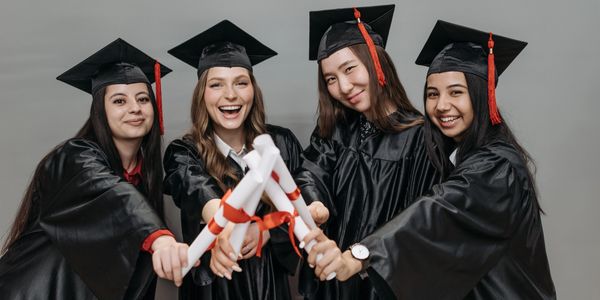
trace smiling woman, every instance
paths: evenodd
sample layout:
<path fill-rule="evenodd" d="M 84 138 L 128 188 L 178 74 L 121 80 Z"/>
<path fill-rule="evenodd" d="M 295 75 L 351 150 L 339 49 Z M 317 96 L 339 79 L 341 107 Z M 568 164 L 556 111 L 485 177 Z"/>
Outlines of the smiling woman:
<path fill-rule="evenodd" d="M 153 80 L 171 71 L 121 39 L 118 39 L 57 78 L 92 95 L 90 117 L 74 137 L 60 144 L 39 163 L 25 195 L 0 260 L 0 295 L 5 299 L 153 299 L 155 278 L 152 269 L 161 277 L 181 283 L 181 265 L 187 264 L 187 245 L 178 243 L 164 225 L 161 187 L 162 171 L 160 160 L 160 146 L 161 142 L 158 105 L 150 86 Z"/>
<path fill-rule="evenodd" d="M 289 170 L 293 172 L 299 166 L 300 144 L 290 130 L 265 123 L 264 105 L 261 91 L 252 72 L 252 66 L 277 54 L 276 53 L 230 22 L 225 20 L 169 51 L 169 52 L 198 70 L 198 80 L 193 94 L 191 112 L 192 125 L 188 133 L 183 138 L 174 140 L 167 148 L 164 159 L 165 172 L 165 193 L 171 195 L 175 203 L 181 210 L 182 229 L 185 242 L 192 242 L 214 215 L 226 190 L 234 187 L 245 174 L 246 165 L 241 157 L 252 149 L 252 142 L 255 137 L 264 133 L 270 134 Z M 228 240 L 232 226 L 224 228 L 211 252 L 203 255 L 201 267 L 191 270 L 192 277 L 187 276 L 179 294 L 181 299 L 290 299 L 290 294 L 286 273 L 294 272 L 298 259 L 295 255 L 288 237 L 287 229 L 278 228 L 262 232 L 258 230 L 257 223 L 250 224 L 241 251 L 241 257 L 235 257 Z M 255 214 L 261 217 L 272 209 L 269 203 L 260 202 Z M 262 257 L 255 256 L 260 234 L 263 238 Z"/>

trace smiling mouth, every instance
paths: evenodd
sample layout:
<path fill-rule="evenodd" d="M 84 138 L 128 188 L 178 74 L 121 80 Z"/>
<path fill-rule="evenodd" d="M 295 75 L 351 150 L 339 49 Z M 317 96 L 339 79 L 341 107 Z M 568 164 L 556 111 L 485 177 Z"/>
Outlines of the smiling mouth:
<path fill-rule="evenodd" d="M 363 91 L 361 91 L 349 97 L 347 97 L 347 101 L 351 103 L 351 104 L 355 104 L 359 102 L 358 96 L 361 94 L 362 94 Z"/>
<path fill-rule="evenodd" d="M 146 120 L 144 119 L 134 119 L 136 120 L 132 120 L 126 121 L 126 123 L 131 125 L 136 126 L 140 125 Z"/>
<path fill-rule="evenodd" d="M 462 117 L 459 116 L 447 116 L 443 117 L 438 117 L 441 126 L 446 128 L 451 127 L 453 127 L 457 121 L 458 120 Z"/>
<path fill-rule="evenodd" d="M 239 113 L 242 107 L 242 105 L 230 105 L 226 106 L 221 106 L 217 108 L 224 114 L 227 115 L 233 115 Z"/>

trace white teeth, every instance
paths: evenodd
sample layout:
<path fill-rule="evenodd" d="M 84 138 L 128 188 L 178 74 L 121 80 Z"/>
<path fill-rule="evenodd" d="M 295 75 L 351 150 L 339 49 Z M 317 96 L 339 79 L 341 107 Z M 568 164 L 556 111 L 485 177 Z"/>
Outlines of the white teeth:
<path fill-rule="evenodd" d="M 452 117 L 443 117 L 439 119 L 443 122 L 449 122 L 457 119 L 460 117 L 454 116 Z"/>
<path fill-rule="evenodd" d="M 219 107 L 219 109 L 228 111 L 232 110 L 236 110 L 241 109 L 241 105 L 236 105 L 234 106 L 223 106 Z"/>

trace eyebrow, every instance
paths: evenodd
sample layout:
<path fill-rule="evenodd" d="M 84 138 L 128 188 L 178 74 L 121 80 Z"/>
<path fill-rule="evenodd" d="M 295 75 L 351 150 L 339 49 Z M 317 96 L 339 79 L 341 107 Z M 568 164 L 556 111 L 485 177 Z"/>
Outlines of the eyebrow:
<path fill-rule="evenodd" d="M 239 78 L 250 79 L 249 75 L 243 74 L 241 74 L 233 78 L 233 81 L 241 79 Z M 207 78 L 207 82 L 212 80 L 225 81 L 225 78 L 221 77 L 209 77 L 211 78 Z"/>
<path fill-rule="evenodd" d="M 114 94 L 113 94 L 109 96 L 109 99 L 114 98 L 116 96 L 122 96 L 126 97 L 127 95 L 124 93 L 119 92 Z M 142 94 L 147 95 L 145 96 L 149 96 L 149 93 L 145 91 L 141 91 L 135 94 L 136 97 Z"/>
<path fill-rule="evenodd" d="M 448 86 L 447 88 L 460 87 L 467 89 L 467 86 L 462 84 L 456 83 L 458 84 L 453 84 Z"/>

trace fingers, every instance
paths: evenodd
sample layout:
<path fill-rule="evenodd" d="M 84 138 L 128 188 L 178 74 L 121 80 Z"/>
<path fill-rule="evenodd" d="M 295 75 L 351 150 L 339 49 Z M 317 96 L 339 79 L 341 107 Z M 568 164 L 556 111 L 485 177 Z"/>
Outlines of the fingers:
<path fill-rule="evenodd" d="M 171 267 L 172 271 L 171 278 L 172 276 L 174 282 L 176 286 L 180 286 L 182 282 L 182 278 L 181 271 L 182 263 L 180 257 L 180 250 L 181 246 L 177 245 L 172 245 L 170 251 Z"/>
<path fill-rule="evenodd" d="M 166 278 L 166 276 L 164 272 L 162 267 L 162 263 L 160 259 L 160 254 L 156 252 L 154 252 L 152 256 L 153 266 L 153 268 L 156 274 L 161 278 Z"/>
<path fill-rule="evenodd" d="M 330 248 L 326 251 L 320 251 L 316 253 L 322 253 L 321 259 L 316 262 L 315 267 L 315 273 L 321 280 L 325 280 L 329 273 L 336 270 L 341 261 L 341 251 L 337 247 L 333 241 L 329 241 L 331 242 L 326 242 Z M 331 270 L 328 272 L 324 271 L 326 270 Z"/>
<path fill-rule="evenodd" d="M 245 244 L 241 250 L 242 259 L 247 259 L 254 256 L 256 254 L 258 242 L 255 240 L 249 240 L 248 243 Z"/>
<path fill-rule="evenodd" d="M 232 251 L 228 252 L 223 248 L 220 241 L 219 241 L 211 251 L 212 255 L 211 258 L 210 267 L 213 272 L 219 276 L 223 278 L 224 277 L 231 280 L 232 272 L 233 271 L 241 272 L 242 270 L 236 262 L 236 258 Z M 230 244 L 228 248 L 231 248 Z"/>
<path fill-rule="evenodd" d="M 315 239 L 322 234 L 323 234 L 322 230 L 320 228 L 316 228 L 312 230 L 304 237 L 300 246 L 302 248 L 306 245 L 311 241 Z"/>

